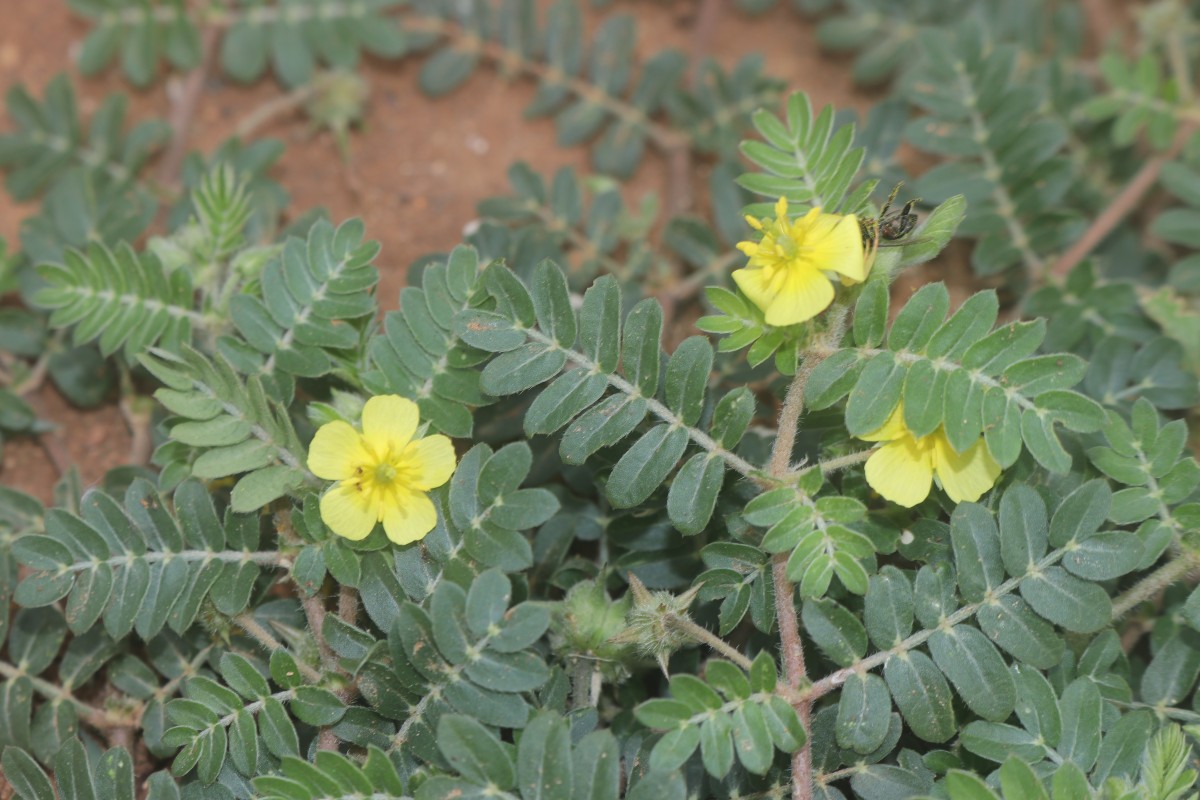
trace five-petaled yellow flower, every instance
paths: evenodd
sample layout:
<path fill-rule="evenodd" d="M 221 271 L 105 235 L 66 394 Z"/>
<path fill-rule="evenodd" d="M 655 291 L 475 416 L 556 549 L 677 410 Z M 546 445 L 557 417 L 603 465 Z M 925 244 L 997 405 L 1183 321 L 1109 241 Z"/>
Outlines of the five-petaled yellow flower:
<path fill-rule="evenodd" d="M 925 437 L 915 437 L 904 424 L 902 402 L 879 430 L 860 437 L 865 440 L 886 443 L 868 459 L 865 469 L 868 484 L 884 498 L 904 507 L 913 507 L 927 498 L 935 475 L 950 499 L 955 502 L 974 501 L 993 486 L 1002 469 L 988 450 L 982 437 L 961 454 L 955 450 L 941 427 Z"/>
<path fill-rule="evenodd" d="M 811 319 L 828 307 L 834 299 L 835 289 L 826 272 L 833 272 L 852 282 L 863 282 L 867 272 L 860 227 L 855 216 L 828 214 L 815 207 L 800 219 L 788 219 L 786 198 L 780 198 L 775 207 L 776 218 L 760 220 L 747 216 L 747 222 L 762 233 L 761 241 L 743 241 L 736 246 L 750 258 L 747 267 L 733 271 L 732 277 L 743 293 L 764 312 L 766 324 L 777 326 L 793 325 Z"/>
<path fill-rule="evenodd" d="M 309 447 L 308 469 L 319 478 L 337 481 L 320 499 L 321 517 L 334 533 L 352 540 L 364 539 L 380 521 L 389 539 L 396 544 L 405 544 L 421 539 L 436 526 L 437 511 L 427 492 L 446 483 L 454 472 L 457 457 L 450 439 L 441 434 L 414 439 L 419 421 L 418 406 L 410 400 L 394 395 L 370 397 L 362 410 L 362 433 L 342 420 L 321 425 Z"/>

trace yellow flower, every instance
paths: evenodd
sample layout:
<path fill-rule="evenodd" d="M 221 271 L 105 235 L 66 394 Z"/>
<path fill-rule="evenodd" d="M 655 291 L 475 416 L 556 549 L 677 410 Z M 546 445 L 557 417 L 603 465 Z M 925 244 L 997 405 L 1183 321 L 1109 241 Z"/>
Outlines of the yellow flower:
<path fill-rule="evenodd" d="M 419 420 L 418 409 L 413 401 L 394 395 L 370 397 L 362 411 L 362 434 L 345 421 L 334 421 L 321 426 L 309 447 L 308 469 L 319 478 L 337 481 L 320 499 L 321 517 L 334 533 L 352 540 L 364 539 L 381 520 L 389 540 L 398 544 L 406 544 L 421 539 L 433 529 L 437 521 L 437 511 L 427 492 L 446 483 L 454 472 L 457 458 L 451 441 L 443 434 L 414 439 Z"/>
<path fill-rule="evenodd" d="M 886 443 L 868 459 L 865 469 L 867 481 L 872 488 L 885 498 L 904 507 L 914 507 L 928 496 L 934 476 L 953 502 L 974 501 L 993 486 L 1001 471 L 1000 466 L 990 454 L 982 437 L 963 453 L 958 453 L 949 441 L 942 427 L 923 437 L 915 437 L 904 424 L 902 402 L 897 407 L 882 427 L 860 439 Z"/>
<path fill-rule="evenodd" d="M 798 220 L 788 220 L 786 198 L 780 198 L 775 207 L 776 218 L 760 220 L 746 216 L 748 224 L 762 232 L 762 240 L 741 242 L 736 246 L 750 258 L 747 267 L 733 272 L 732 277 L 743 293 L 765 313 L 766 323 L 775 326 L 793 325 L 811 319 L 831 305 L 835 293 L 834 287 L 826 272 L 837 273 L 853 283 L 865 280 L 867 271 L 862 244 L 862 234 L 855 215 L 826 214 L 816 207 Z"/>

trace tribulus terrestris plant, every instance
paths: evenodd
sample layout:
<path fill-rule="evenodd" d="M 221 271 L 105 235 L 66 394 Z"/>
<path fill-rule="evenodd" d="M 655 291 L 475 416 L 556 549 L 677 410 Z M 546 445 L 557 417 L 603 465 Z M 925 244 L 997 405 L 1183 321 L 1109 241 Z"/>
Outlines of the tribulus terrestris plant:
<path fill-rule="evenodd" d="M 1195 796 L 1200 722 L 1200 470 L 1194 457 L 1200 395 L 1200 11 L 1185 0 L 1144 2 L 1120 30 L 1102 24 L 1117 3 L 837 0 L 698 2 L 692 52 L 636 44 L 634 17 L 662 10 L 574 0 L 273 0 L 69 0 L 88 27 L 76 64 L 84 74 L 117 71 L 139 88 L 184 76 L 172 121 L 127 120 L 126 100 L 114 93 L 85 114 L 67 77 L 9 92 L 0 155 L 9 194 L 31 211 L 0 258 L 3 434 L 10 449 L 0 501 L 0 797 L 36 800 L 323 800 L 794 798 L 798 800 L 1170 800 Z M 284 147 L 256 132 L 295 112 L 334 134 L 338 157 L 353 159 L 360 122 L 399 111 L 368 105 L 365 57 L 416 61 L 421 91 L 436 98 L 485 68 L 537 87 L 525 115 L 551 118 L 562 145 L 588 145 L 593 176 L 513 164 L 510 194 L 481 199 L 460 240 L 414 263 L 398 296 L 378 290 L 383 261 L 370 224 L 289 205 L 273 167 Z M 706 57 L 714 26 L 738 16 L 740 24 L 809 27 L 861 82 L 887 89 L 861 123 L 772 76 L 755 54 L 734 63 Z M 130 459 L 88 484 L 69 461 L 43 400 L 54 391 L 79 408 L 119 405 L 134 436 Z M 217 80 L 277 87 L 215 151 L 187 152 L 195 108 Z M 57 486 L 15 486 L 33 441 L 59 457 Z M 665 197 L 639 203 L 621 182 L 652 162 L 668 163 Z M 423 226 L 422 211 L 387 225 Z"/>

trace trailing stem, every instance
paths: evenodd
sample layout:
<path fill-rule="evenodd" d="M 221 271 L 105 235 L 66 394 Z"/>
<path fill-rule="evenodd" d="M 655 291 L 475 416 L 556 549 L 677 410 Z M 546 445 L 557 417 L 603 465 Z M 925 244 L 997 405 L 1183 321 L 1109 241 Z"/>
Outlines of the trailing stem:
<path fill-rule="evenodd" d="M 249 613 L 245 613 L 233 619 L 233 622 L 270 652 L 287 649 L 274 636 Z M 315 683 L 321 680 L 321 673 L 300 659 L 296 659 L 296 664 L 302 674 L 311 681 Z"/>
<path fill-rule="evenodd" d="M 1111 231 L 1134 209 L 1138 207 L 1143 197 L 1156 183 L 1163 168 L 1180 153 L 1187 143 L 1200 128 L 1200 122 L 1190 119 L 1181 125 L 1172 144 L 1165 152 L 1148 160 L 1083 234 L 1049 269 L 1050 278 L 1061 281 L 1108 236 Z"/>
<path fill-rule="evenodd" d="M 190 130 L 203 94 L 208 76 L 216 59 L 222 29 L 214 25 L 209 25 L 202 34 L 200 63 L 186 76 L 179 90 L 170 121 L 173 134 L 167 150 L 159 162 L 158 179 L 160 184 L 170 187 L 177 183 L 189 142 Z"/>
<path fill-rule="evenodd" d="M 0 676 L 7 680 L 12 680 L 22 677 L 26 678 L 35 692 L 49 700 L 58 703 L 67 703 L 74 707 L 83 721 L 94 728 L 104 730 L 119 728 L 126 728 L 135 723 L 141 713 L 141 706 L 127 714 L 124 714 L 92 706 L 77 698 L 70 691 L 37 676 L 25 673 L 21 667 L 0 660 Z"/>
<path fill-rule="evenodd" d="M 804 654 L 796 611 L 794 587 L 787 575 L 787 552 L 773 556 L 772 567 L 777 623 L 779 627 L 781 648 L 786 684 L 790 690 L 797 691 L 808 680 Z M 776 439 L 773 445 L 768 471 L 772 477 L 782 478 L 791 472 L 791 459 L 801 414 L 803 410 L 805 383 L 822 358 L 810 355 L 801 366 L 789 387 L 779 416 Z M 811 748 L 811 721 L 812 698 L 804 698 L 797 703 L 797 710 L 807 735 L 803 747 L 792 755 L 792 800 L 811 800 L 813 783 Z"/>
<path fill-rule="evenodd" d="M 1192 552 L 1182 552 L 1142 579 L 1120 595 L 1114 600 L 1112 617 L 1115 622 L 1139 604 L 1152 598 L 1179 579 L 1200 569 L 1200 555 Z"/>

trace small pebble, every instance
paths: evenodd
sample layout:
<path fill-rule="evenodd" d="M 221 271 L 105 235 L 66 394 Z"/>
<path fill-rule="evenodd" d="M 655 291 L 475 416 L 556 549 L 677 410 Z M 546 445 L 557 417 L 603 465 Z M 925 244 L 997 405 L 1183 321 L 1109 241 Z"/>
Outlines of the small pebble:
<path fill-rule="evenodd" d="M 486 139 L 476 134 L 468 134 L 466 141 L 467 148 L 477 155 L 484 155 L 490 150 L 490 144 Z"/>

